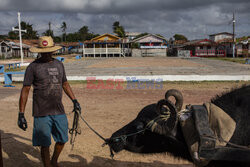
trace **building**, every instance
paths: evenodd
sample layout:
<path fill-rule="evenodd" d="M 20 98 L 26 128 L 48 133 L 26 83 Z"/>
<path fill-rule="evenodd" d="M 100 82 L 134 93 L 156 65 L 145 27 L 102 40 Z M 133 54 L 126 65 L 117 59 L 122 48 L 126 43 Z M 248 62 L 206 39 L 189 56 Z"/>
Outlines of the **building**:
<path fill-rule="evenodd" d="M 209 39 L 212 41 L 217 42 L 224 39 L 233 39 L 233 34 L 226 32 L 220 32 L 222 33 L 213 34 L 209 35 Z"/>
<path fill-rule="evenodd" d="M 221 56 L 225 57 L 226 55 L 226 53 L 225 46 L 216 43 L 216 42 L 206 39 L 200 39 L 198 40 L 193 40 L 185 43 L 177 48 L 177 55 L 180 56 L 185 55 L 185 57 L 221 57 Z"/>
<path fill-rule="evenodd" d="M 132 51 L 132 55 L 137 57 L 138 56 L 143 56 L 141 57 L 148 56 L 166 56 L 167 54 L 167 41 L 164 37 L 153 34 L 148 34 L 146 35 L 135 39 L 130 42 L 132 46 L 134 46 L 133 50 Z M 134 49 L 135 48 L 137 49 Z"/>
<path fill-rule="evenodd" d="M 111 34 L 106 34 L 108 33 L 101 35 L 94 38 L 88 41 L 85 41 L 83 45 L 83 56 L 86 57 L 119 57 L 123 56 L 124 57 L 129 55 L 130 53 L 129 44 L 125 42 L 125 40 L 121 38 Z"/>
<path fill-rule="evenodd" d="M 83 43 L 79 42 L 62 42 L 58 44 L 63 47 L 62 48 L 62 49 L 57 52 L 60 54 L 65 54 L 78 53 L 82 53 L 83 51 Z"/>
<path fill-rule="evenodd" d="M 232 38 L 230 39 L 231 38 L 226 38 L 224 39 L 218 40 L 216 43 L 219 45 L 223 45 L 225 48 L 227 58 L 228 57 L 233 57 L 233 39 Z"/>
<path fill-rule="evenodd" d="M 250 37 L 247 39 L 239 41 L 236 45 L 236 50 L 237 50 L 236 52 L 237 56 L 242 57 L 249 57 L 250 55 Z"/>
<path fill-rule="evenodd" d="M 136 36 L 140 35 L 142 33 L 136 32 L 126 32 L 125 34 L 129 41 L 131 41 L 136 38 Z"/>
<path fill-rule="evenodd" d="M 139 38 L 135 39 L 132 41 L 131 42 L 131 43 L 135 43 L 139 44 L 139 48 L 143 49 L 144 48 L 165 48 L 166 50 L 167 46 L 167 40 L 163 37 L 153 34 L 150 34 L 143 36 Z"/>
<path fill-rule="evenodd" d="M 0 57 L 5 58 L 17 58 L 21 57 L 20 50 L 20 44 L 18 40 L 5 40 L 1 42 L 0 43 Z M 24 58 L 25 57 L 29 57 L 37 55 L 30 52 L 29 53 L 29 48 L 35 45 L 36 44 L 32 44 L 32 41 L 26 40 L 24 40 L 22 45 L 23 51 Z M 27 43 L 29 44 L 26 44 Z"/>

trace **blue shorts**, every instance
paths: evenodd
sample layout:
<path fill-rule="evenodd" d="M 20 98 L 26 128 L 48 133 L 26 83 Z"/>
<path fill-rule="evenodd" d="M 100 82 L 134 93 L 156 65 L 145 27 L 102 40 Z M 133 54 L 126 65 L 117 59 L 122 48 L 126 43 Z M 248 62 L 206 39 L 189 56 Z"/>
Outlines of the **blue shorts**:
<path fill-rule="evenodd" d="M 68 140 L 68 123 L 67 118 L 65 114 L 61 115 L 54 115 L 39 117 L 34 117 L 33 140 L 32 138 L 33 146 L 40 146 L 47 147 L 51 145 L 51 133 L 53 137 L 53 140 L 54 138 L 55 142 L 66 143 Z"/>

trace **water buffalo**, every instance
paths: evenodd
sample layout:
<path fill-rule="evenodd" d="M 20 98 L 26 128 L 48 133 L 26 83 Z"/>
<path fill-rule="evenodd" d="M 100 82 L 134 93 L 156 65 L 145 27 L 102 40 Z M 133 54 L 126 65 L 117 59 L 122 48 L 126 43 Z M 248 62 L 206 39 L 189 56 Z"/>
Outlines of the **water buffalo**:
<path fill-rule="evenodd" d="M 124 149 L 131 152 L 143 154 L 158 153 L 166 153 L 175 157 L 185 159 L 191 162 L 195 162 L 190 153 L 181 128 L 178 112 L 182 109 L 183 101 L 182 94 L 176 90 L 170 90 L 166 92 L 165 100 L 161 100 L 156 104 L 150 104 L 142 109 L 134 120 L 114 133 L 108 141 L 111 149 L 117 153 Z M 212 103 L 224 110 L 236 123 L 236 128 L 229 142 L 235 144 L 236 146 L 243 146 L 247 154 L 243 154 L 249 158 L 250 150 L 248 149 L 250 145 L 250 127 L 249 123 L 250 119 L 250 86 L 244 86 L 220 95 L 218 95 L 211 100 Z M 217 166 L 245 166 L 250 167 L 250 159 L 242 160 L 244 162 L 223 160 L 211 160 L 207 165 L 195 165 L 200 166 L 210 166 L 208 167 Z M 170 95 L 175 97 L 175 105 L 169 99 Z M 241 152 L 237 152 L 237 156 L 239 157 Z M 229 147 L 228 143 L 225 147 Z"/>

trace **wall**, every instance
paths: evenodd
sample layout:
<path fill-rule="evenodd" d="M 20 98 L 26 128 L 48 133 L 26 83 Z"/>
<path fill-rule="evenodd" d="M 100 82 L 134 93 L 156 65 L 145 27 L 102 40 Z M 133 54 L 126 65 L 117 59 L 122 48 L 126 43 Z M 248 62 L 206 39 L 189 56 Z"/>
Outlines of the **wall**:
<path fill-rule="evenodd" d="M 230 39 L 234 38 L 230 35 L 220 34 L 222 35 L 219 35 L 215 36 L 215 42 L 216 42 L 223 39 Z"/>
<path fill-rule="evenodd" d="M 190 57 L 190 50 L 178 50 L 177 56 L 180 57 Z"/>
<path fill-rule="evenodd" d="M 167 50 L 165 49 L 132 49 L 132 57 L 166 57 L 167 55 Z"/>

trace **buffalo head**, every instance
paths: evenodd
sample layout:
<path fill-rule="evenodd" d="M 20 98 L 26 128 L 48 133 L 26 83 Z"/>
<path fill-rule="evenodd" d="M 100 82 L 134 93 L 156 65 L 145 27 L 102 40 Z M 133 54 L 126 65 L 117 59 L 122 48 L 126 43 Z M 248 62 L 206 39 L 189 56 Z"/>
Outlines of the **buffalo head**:
<path fill-rule="evenodd" d="M 124 149 L 132 152 L 141 153 L 152 153 L 165 152 L 168 150 L 176 149 L 180 148 L 180 152 L 185 144 L 182 143 L 183 137 L 184 136 L 180 136 L 178 132 L 179 130 L 177 126 L 178 111 L 180 111 L 182 107 L 183 102 L 183 98 L 180 92 L 172 89 L 167 92 L 165 96 L 166 98 L 160 101 L 156 104 L 152 104 L 145 107 L 141 110 L 136 118 L 131 122 L 125 126 L 114 133 L 109 140 L 109 143 L 112 149 L 116 152 L 118 152 Z M 174 96 L 176 102 L 174 105 L 169 99 L 170 96 Z"/>

